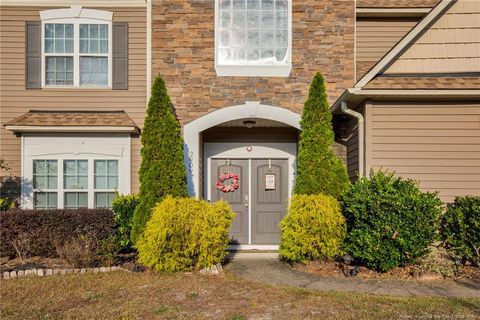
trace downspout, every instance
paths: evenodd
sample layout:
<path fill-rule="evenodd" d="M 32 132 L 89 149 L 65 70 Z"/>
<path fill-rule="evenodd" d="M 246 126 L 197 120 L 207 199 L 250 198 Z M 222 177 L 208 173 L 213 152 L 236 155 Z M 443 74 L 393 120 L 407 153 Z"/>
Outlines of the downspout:
<path fill-rule="evenodd" d="M 151 93 L 152 73 L 152 0 L 146 0 L 146 99 L 146 106 L 147 108 Z"/>
<path fill-rule="evenodd" d="M 341 104 L 341 108 L 342 112 L 353 117 L 357 119 L 358 127 L 357 125 L 358 135 L 358 153 L 359 161 L 358 159 L 359 166 L 359 170 L 358 170 L 360 178 L 364 176 L 364 118 L 362 114 L 353 110 L 348 108 L 346 101 L 342 101 Z"/>

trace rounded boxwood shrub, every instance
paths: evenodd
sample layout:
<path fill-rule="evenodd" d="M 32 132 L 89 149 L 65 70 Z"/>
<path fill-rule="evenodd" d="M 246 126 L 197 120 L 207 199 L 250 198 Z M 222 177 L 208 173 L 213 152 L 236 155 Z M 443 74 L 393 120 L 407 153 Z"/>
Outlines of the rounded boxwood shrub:
<path fill-rule="evenodd" d="M 285 260 L 292 262 L 303 262 L 316 259 L 323 260 L 329 260 L 342 253 L 340 248 L 344 239 L 346 231 L 345 220 L 341 212 L 340 206 L 336 199 L 331 196 L 319 194 L 317 195 L 294 195 L 291 200 L 288 215 L 281 221 L 281 233 L 280 256 Z"/>
<path fill-rule="evenodd" d="M 234 214 L 227 202 L 221 201 L 211 204 L 203 200 L 196 200 L 192 198 L 175 198 L 168 196 L 154 208 L 150 219 L 147 223 L 145 231 L 137 243 L 139 262 L 155 270 L 169 272 L 198 270 L 222 262 L 226 255 L 229 242 L 229 231 Z"/>
<path fill-rule="evenodd" d="M 384 272 L 396 267 L 414 263 L 429 252 L 429 246 L 436 240 L 442 208 L 442 203 L 436 193 L 420 191 L 416 182 L 410 179 L 403 179 L 392 174 L 379 171 L 378 173 L 371 172 L 369 178 L 362 178 L 356 181 L 350 189 L 342 195 L 342 201 L 343 213 L 346 219 L 348 230 L 344 248 L 349 253 L 358 261 L 370 268 Z"/>
<path fill-rule="evenodd" d="M 480 267 L 480 196 L 465 196 L 463 197 L 456 197 L 453 204 L 447 211 L 443 218 L 442 225 L 442 237 L 448 249 L 458 256 L 470 261 Z"/>

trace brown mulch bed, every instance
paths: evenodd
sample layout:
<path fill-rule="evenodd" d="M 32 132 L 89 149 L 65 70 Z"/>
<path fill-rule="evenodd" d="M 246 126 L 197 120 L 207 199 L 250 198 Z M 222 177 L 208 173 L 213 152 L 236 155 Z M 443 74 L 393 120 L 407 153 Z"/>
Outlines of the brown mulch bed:
<path fill-rule="evenodd" d="M 404 267 L 395 268 L 385 273 L 377 272 L 361 266 L 359 272 L 356 277 L 362 279 L 374 279 L 378 280 L 387 279 L 418 279 L 414 277 L 414 273 L 419 273 L 425 277 L 425 279 L 438 279 L 445 278 L 457 280 L 462 279 L 470 279 L 476 281 L 480 281 L 480 268 L 472 266 L 463 266 L 459 267 L 458 276 L 446 277 L 439 274 L 427 271 L 421 269 L 417 266 L 408 266 Z M 295 269 L 299 271 L 324 276 L 330 276 L 344 278 L 345 276 L 343 272 L 342 263 L 338 262 L 328 262 L 312 261 L 306 264 L 299 264 L 294 266 Z"/>

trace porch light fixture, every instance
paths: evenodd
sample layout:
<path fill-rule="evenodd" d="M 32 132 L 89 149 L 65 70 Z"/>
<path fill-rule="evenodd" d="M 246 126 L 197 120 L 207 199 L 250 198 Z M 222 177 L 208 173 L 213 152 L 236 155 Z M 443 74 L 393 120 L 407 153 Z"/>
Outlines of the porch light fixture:
<path fill-rule="evenodd" d="M 255 121 L 251 120 L 245 120 L 244 122 L 243 120 L 243 124 L 246 128 L 250 129 L 254 127 L 256 123 Z"/>

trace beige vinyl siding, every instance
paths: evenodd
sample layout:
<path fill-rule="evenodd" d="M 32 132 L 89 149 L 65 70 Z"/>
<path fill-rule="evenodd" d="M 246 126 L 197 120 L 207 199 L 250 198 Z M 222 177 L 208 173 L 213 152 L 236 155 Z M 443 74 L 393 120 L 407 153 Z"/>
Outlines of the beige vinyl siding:
<path fill-rule="evenodd" d="M 461 0 L 456 3 L 442 16 L 414 43 L 401 56 L 385 73 L 447 73 L 480 72 L 480 1 L 476 0 Z"/>
<path fill-rule="evenodd" d="M 70 89 L 56 89 L 50 88 L 38 90 L 25 90 L 25 21 L 39 21 L 39 11 L 52 8 L 14 7 L 2 6 L 0 12 L 0 88 L 1 92 L 0 103 L 0 120 L 2 124 L 31 110 L 124 110 L 134 121 L 139 127 L 143 126 L 146 104 L 146 15 L 145 8 L 124 7 L 120 8 L 103 8 L 101 9 L 114 12 L 112 21 L 129 22 L 129 42 L 128 46 L 129 54 L 129 90 L 93 89 L 74 88 Z M 19 177 L 21 165 L 21 138 L 8 131 L 2 126 L 0 130 L 0 156 L 12 164 L 12 170 L 7 173 Z M 132 193 L 138 189 L 138 178 L 137 173 L 139 168 L 141 143 L 139 137 L 132 137 L 131 151 L 132 155 Z"/>
<path fill-rule="evenodd" d="M 373 103 L 371 111 L 371 135 L 367 144 L 371 149 L 369 153 L 371 157 L 370 161 L 372 168 L 376 170 L 381 168 L 394 172 L 399 175 L 417 180 L 423 190 L 434 191 L 439 191 L 443 201 L 450 202 L 458 195 L 480 195 L 480 103 L 467 103 L 429 102 L 424 104 L 411 102 L 399 104 L 389 103 Z"/>
<path fill-rule="evenodd" d="M 363 75 L 377 62 L 408 32 L 409 32 L 421 18 L 413 18 L 405 17 L 399 18 L 365 17 L 363 18 L 357 18 L 356 33 L 356 73 L 357 79 Z"/>
<path fill-rule="evenodd" d="M 358 124 L 356 119 L 349 117 L 347 125 L 347 132 L 349 132 L 349 136 L 346 144 L 347 150 L 347 169 L 349 177 L 352 182 L 357 180 L 359 171 L 359 153 L 358 142 L 359 144 L 358 135 Z M 356 110 L 364 115 L 364 105 Z"/>

